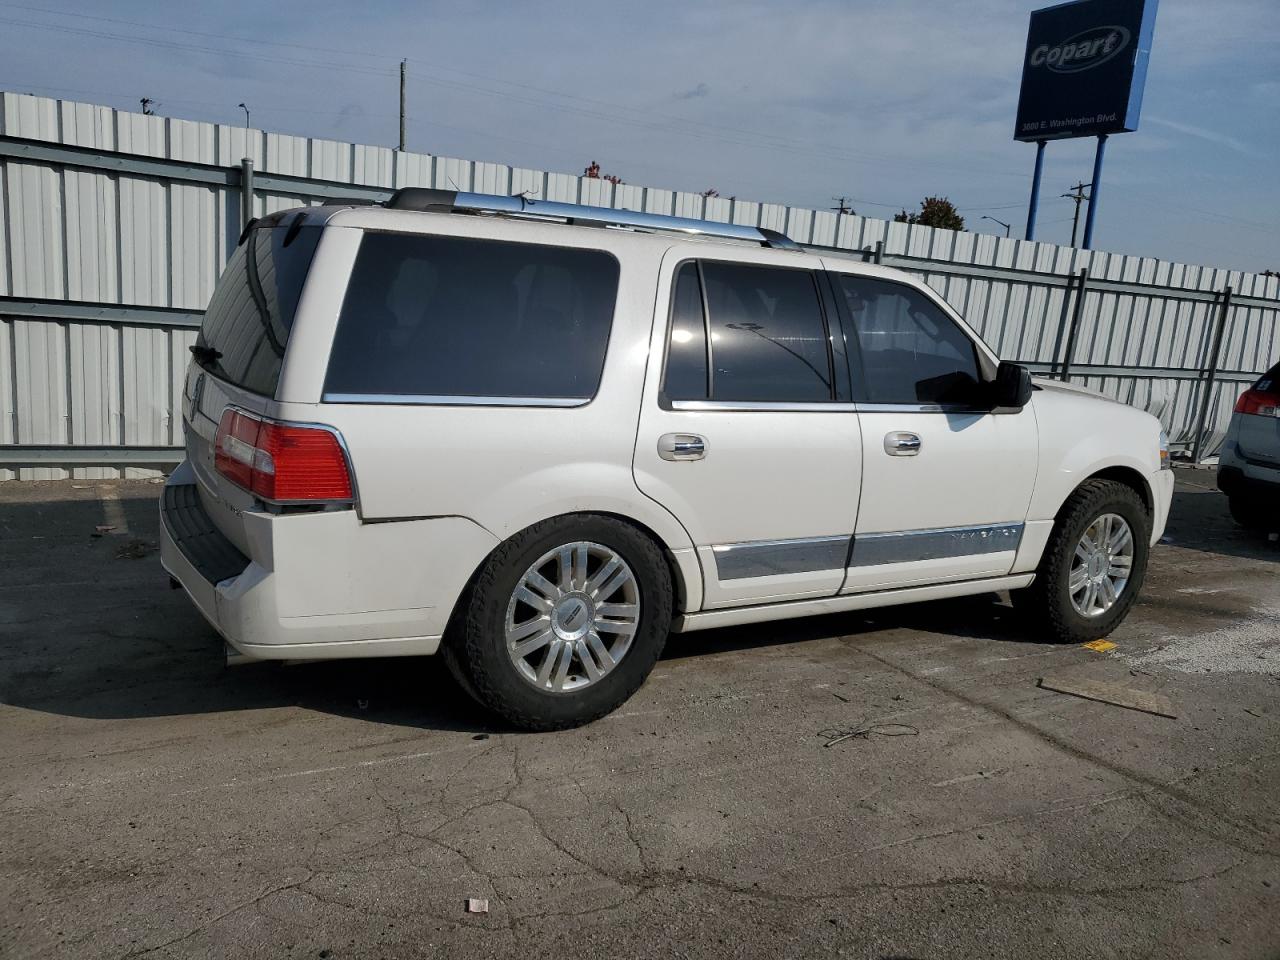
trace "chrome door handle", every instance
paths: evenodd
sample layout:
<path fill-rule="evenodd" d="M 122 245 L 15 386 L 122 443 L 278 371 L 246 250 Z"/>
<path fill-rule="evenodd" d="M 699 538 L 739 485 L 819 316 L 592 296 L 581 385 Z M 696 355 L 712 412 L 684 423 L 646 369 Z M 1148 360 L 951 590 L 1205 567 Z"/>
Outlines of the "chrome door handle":
<path fill-rule="evenodd" d="M 918 435 L 910 432 L 897 431 L 888 433 L 884 439 L 884 448 L 886 453 L 892 456 L 916 456 L 921 451 L 922 441 Z"/>
<path fill-rule="evenodd" d="M 706 455 L 707 444 L 704 437 L 691 434 L 669 433 L 661 436 L 658 441 L 658 453 L 662 459 L 670 461 L 684 461 L 701 459 Z"/>

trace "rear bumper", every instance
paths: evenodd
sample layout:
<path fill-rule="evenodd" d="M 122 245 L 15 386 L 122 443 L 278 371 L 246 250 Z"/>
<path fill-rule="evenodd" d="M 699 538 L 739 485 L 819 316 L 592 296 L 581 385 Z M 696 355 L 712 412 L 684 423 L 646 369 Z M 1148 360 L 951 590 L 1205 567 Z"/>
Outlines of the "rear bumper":
<path fill-rule="evenodd" d="M 1276 497 L 1280 492 L 1280 470 L 1246 462 L 1239 462 L 1239 465 L 1222 465 L 1217 474 L 1217 484 L 1220 490 L 1229 496 L 1258 497 Z"/>
<path fill-rule="evenodd" d="M 255 659 L 322 659 L 432 654 L 437 651 L 449 613 L 472 568 L 462 571 L 456 555 L 477 555 L 476 564 L 491 548 L 491 536 L 459 518 L 447 518 L 452 524 L 428 521 L 363 525 L 353 511 L 281 516 L 246 512 L 244 519 L 251 556 L 245 556 L 219 531 L 201 505 L 193 471 L 185 462 L 170 476 L 161 499 L 161 563 L 182 586 L 201 613 L 235 651 Z M 432 535 L 453 540 L 434 544 L 449 563 L 422 554 L 433 545 L 423 539 Z"/>

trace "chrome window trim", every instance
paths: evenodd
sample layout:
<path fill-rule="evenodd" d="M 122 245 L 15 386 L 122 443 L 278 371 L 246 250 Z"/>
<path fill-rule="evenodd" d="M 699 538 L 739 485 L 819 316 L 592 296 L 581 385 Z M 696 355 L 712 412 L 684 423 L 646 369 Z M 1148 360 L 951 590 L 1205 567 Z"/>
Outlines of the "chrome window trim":
<path fill-rule="evenodd" d="M 720 582 L 769 576 L 842 570 L 847 562 L 851 537 L 847 535 L 742 542 L 712 546 L 717 578 Z"/>
<path fill-rule="evenodd" d="M 413 395 L 405 394 L 368 394 L 323 393 L 321 399 L 324 403 L 403 405 L 537 407 L 569 408 L 587 406 L 592 398 L 549 398 Z"/>
<path fill-rule="evenodd" d="M 906 403 L 854 403 L 858 412 L 917 413 L 931 413 L 985 415 L 993 413 L 992 409 L 977 408 L 965 405 Z"/>
<path fill-rule="evenodd" d="M 671 409 L 689 411 L 749 411 L 772 412 L 856 412 L 857 408 L 854 403 L 829 401 L 791 402 L 716 401 L 695 400 L 677 400 L 669 402 Z"/>

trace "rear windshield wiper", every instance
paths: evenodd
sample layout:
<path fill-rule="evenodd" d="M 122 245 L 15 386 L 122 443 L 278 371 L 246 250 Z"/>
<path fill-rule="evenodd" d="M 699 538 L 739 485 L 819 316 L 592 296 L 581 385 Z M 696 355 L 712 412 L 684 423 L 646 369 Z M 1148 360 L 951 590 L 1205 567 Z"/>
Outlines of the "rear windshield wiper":
<path fill-rule="evenodd" d="M 208 346 L 196 344 L 189 347 L 189 349 L 196 361 L 202 365 L 214 363 L 224 355 L 216 349 Z"/>

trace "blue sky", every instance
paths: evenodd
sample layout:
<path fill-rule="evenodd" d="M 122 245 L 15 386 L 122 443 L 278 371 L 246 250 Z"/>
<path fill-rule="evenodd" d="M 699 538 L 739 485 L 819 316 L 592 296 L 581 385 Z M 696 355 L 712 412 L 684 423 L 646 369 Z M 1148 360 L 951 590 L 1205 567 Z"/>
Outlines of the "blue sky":
<path fill-rule="evenodd" d="M 592 159 L 629 182 L 824 208 L 843 195 L 864 215 L 887 216 L 931 193 L 951 197 L 974 229 L 1003 233 L 984 213 L 1023 228 L 1034 147 L 1011 140 L 1028 12 L 1043 3 L 1012 0 L 826 0 L 609 3 L 387 2 L 176 3 L 0 1 L 0 88 L 134 108 L 143 94 L 158 101 L 161 115 L 243 123 L 240 101 L 250 104 L 255 127 L 393 146 L 397 135 L 398 61 L 409 59 L 409 149 L 577 173 Z M 1274 0 L 1161 0 L 1140 131 L 1110 139 L 1094 245 L 1102 249 L 1248 270 L 1280 269 L 1280 63 Z M 1073 205 L 1058 195 L 1091 175 L 1092 140 L 1055 142 L 1048 147 L 1038 239 L 1067 242 Z"/>

